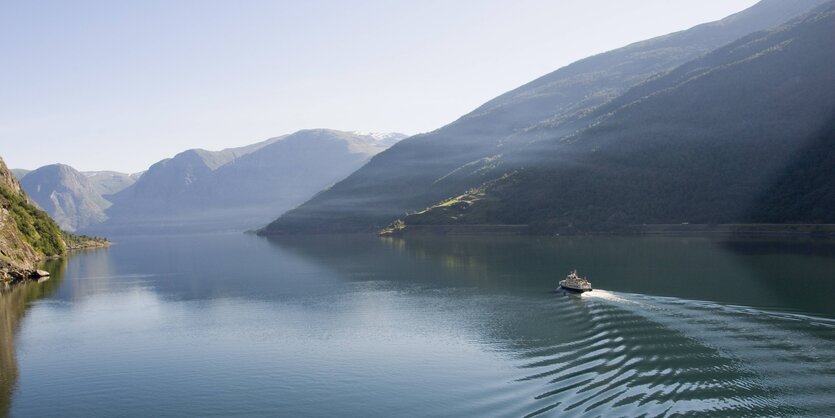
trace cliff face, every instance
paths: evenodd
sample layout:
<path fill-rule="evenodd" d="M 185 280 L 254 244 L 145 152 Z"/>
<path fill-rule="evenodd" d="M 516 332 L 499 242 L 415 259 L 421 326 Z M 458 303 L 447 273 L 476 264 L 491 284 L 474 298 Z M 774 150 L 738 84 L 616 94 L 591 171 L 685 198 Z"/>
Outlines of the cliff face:
<path fill-rule="evenodd" d="M 15 177 L 0 157 L 0 282 L 7 283 L 26 278 L 31 275 L 38 262 L 48 256 L 63 255 L 66 251 L 66 245 L 62 232 L 55 222 L 43 211 L 34 206 L 26 195 Z"/>

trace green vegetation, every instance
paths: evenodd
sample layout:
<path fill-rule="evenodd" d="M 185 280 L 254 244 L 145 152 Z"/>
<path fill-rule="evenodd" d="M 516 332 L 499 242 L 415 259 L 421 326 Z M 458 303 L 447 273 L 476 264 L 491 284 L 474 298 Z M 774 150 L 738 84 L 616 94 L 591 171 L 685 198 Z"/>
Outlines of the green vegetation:
<path fill-rule="evenodd" d="M 24 240 L 38 252 L 46 256 L 63 255 L 67 249 L 63 239 L 64 234 L 53 220 L 49 217 L 47 213 L 33 206 L 26 201 L 25 195 L 12 192 L 4 187 L 0 187 L 0 195 L 3 199 L 3 208 L 7 210 L 14 221 Z"/>
<path fill-rule="evenodd" d="M 34 270 L 46 259 L 64 256 L 70 249 L 105 246 L 109 243 L 105 239 L 74 235 L 63 231 L 49 215 L 31 202 L 17 180 L 7 168 L 4 161 L 0 157 L 0 283 L 8 284 L 39 276 Z"/>
<path fill-rule="evenodd" d="M 809 144 L 804 151 L 762 195 L 751 208 L 750 217 L 753 222 L 774 223 L 824 223 L 835 224 L 835 163 L 835 120 L 833 120 L 816 139 Z"/>
<path fill-rule="evenodd" d="M 406 225 L 403 220 L 398 219 L 388 226 L 380 231 L 379 235 L 383 236 L 390 235 L 397 235 L 405 231 Z"/>
<path fill-rule="evenodd" d="M 484 197 L 484 188 L 472 189 L 461 195 L 451 198 L 431 207 L 421 211 L 407 215 L 410 224 L 438 224 L 455 223 L 470 219 L 466 216 L 469 208 Z"/>
<path fill-rule="evenodd" d="M 75 249 L 88 248 L 103 247 L 109 245 L 109 241 L 105 237 L 81 235 L 63 231 L 63 239 L 68 249 Z"/>
<path fill-rule="evenodd" d="M 515 184 L 515 180 L 518 172 L 503 174 L 499 179 L 488 181 L 477 188 L 473 188 L 462 194 L 449 199 L 418 212 L 407 214 L 403 221 L 404 225 L 440 225 L 463 224 L 476 225 L 494 223 L 497 214 L 493 210 L 496 206 L 495 198 L 488 191 L 493 191 L 499 188 L 510 187 Z M 477 206 L 477 210 L 472 209 Z"/>

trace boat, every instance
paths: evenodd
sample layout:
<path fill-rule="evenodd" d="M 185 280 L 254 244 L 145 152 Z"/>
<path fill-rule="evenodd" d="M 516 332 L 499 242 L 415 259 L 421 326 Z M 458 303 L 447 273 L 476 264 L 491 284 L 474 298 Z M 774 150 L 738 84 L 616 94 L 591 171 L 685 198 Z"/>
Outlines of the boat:
<path fill-rule="evenodd" d="M 578 276 L 576 270 L 573 270 L 563 281 L 562 279 L 559 283 L 560 288 L 570 291 L 582 293 L 582 292 L 591 291 L 592 287 L 591 283 L 586 279 Z"/>

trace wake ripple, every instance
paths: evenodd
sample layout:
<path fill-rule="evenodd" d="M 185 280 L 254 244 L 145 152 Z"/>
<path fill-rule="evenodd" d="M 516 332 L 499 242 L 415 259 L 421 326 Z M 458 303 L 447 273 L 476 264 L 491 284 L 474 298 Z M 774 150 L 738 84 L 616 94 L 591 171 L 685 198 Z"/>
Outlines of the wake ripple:
<path fill-rule="evenodd" d="M 545 387 L 528 406 L 527 417 L 543 415 L 576 416 L 826 416 L 835 409 L 835 320 L 707 302 L 600 291 L 595 290 L 561 304 L 556 313 L 556 326 L 579 335 L 577 339 L 534 348 L 520 354 L 520 368 L 528 372 L 519 382 L 541 381 Z"/>

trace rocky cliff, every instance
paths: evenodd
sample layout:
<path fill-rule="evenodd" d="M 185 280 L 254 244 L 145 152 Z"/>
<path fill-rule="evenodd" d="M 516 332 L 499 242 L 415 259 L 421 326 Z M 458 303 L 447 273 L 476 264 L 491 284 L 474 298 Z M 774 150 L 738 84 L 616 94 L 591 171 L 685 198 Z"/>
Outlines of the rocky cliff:
<path fill-rule="evenodd" d="M 15 177 L 0 157 L 0 281 L 3 285 L 34 276 L 37 264 L 46 257 L 63 255 L 67 249 L 64 235 L 56 223 L 43 211 L 32 204 Z"/>

